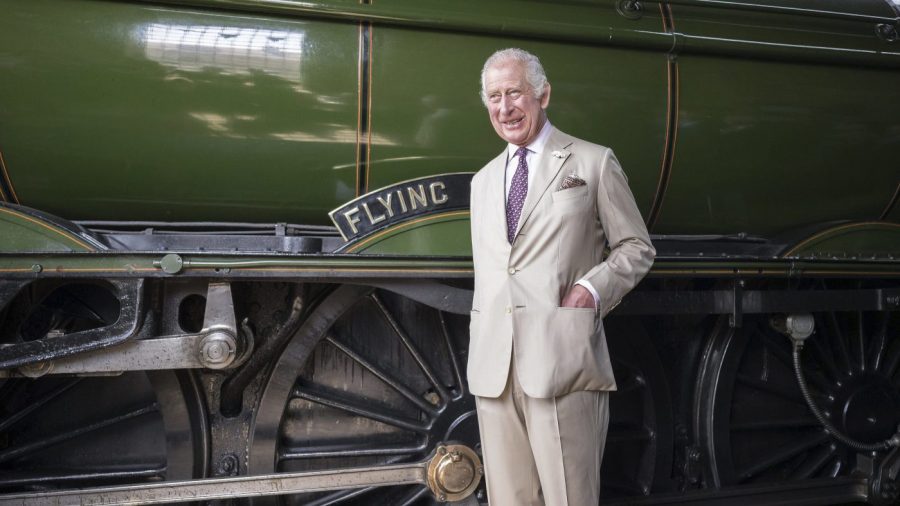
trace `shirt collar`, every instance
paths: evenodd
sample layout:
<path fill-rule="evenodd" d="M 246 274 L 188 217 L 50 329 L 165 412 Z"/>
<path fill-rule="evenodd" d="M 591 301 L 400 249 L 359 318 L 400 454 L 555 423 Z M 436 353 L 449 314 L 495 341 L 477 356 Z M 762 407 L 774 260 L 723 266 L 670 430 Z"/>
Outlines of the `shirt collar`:
<path fill-rule="evenodd" d="M 545 147 L 553 128 L 548 118 L 540 131 L 532 142 L 525 146 L 531 152 L 538 154 L 542 152 Z M 508 146 L 508 159 L 511 159 L 516 156 L 519 146 L 510 143 Z"/>

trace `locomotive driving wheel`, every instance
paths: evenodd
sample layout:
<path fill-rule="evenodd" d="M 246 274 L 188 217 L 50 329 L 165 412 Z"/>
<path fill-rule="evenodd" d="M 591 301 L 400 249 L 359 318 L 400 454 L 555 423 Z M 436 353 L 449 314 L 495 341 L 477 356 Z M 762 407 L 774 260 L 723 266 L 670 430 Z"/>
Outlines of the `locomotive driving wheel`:
<path fill-rule="evenodd" d="M 813 416 L 802 397 L 793 369 L 789 339 L 774 330 L 768 317 L 746 318 L 743 328 L 732 329 L 724 318 L 718 324 L 707 349 L 698 382 L 695 429 L 709 459 L 706 477 L 710 485 L 717 488 L 735 484 L 766 483 L 844 476 L 865 471 L 857 465 L 858 453 L 831 436 Z M 815 333 L 807 339 L 802 355 L 802 367 L 814 401 L 836 428 L 859 442 L 876 443 L 892 436 L 900 423 L 900 347 L 897 312 L 823 312 L 815 314 Z"/>
<path fill-rule="evenodd" d="M 250 474 L 331 469 L 423 460 L 441 441 L 462 444 L 481 454 L 474 400 L 466 387 L 465 368 L 468 343 L 468 317 L 445 313 L 390 292 L 347 285 L 337 288 L 316 309 L 287 346 L 272 371 L 257 412 L 250 455 Z M 660 395 L 661 372 L 657 358 L 652 371 L 645 371 L 650 349 L 611 345 L 613 355 L 623 357 L 615 366 L 620 389 L 611 400 L 613 412 L 606 453 L 628 464 L 603 470 L 604 495 L 648 494 L 658 469 L 671 462 L 671 414 L 667 395 Z M 397 486 L 300 495 L 282 498 L 291 504 L 379 504 L 406 505 L 438 504 L 424 486 Z M 483 481 L 474 494 L 460 504 L 486 503 Z M 648 344 L 643 333 L 628 340 Z"/>
<path fill-rule="evenodd" d="M 147 483 L 165 480 L 185 480 L 204 476 L 208 458 L 207 424 L 200 389 L 192 374 L 169 371 L 154 371 L 90 377 L 52 376 L 0 379 L 0 493 L 39 491 L 80 487 Z M 34 297 L 28 292 L 18 299 L 20 319 L 10 317 L 0 322 L 5 337 L 24 340 L 47 339 L 51 332 L 67 332 L 107 326 L 117 318 L 117 307 L 99 285 L 66 284 L 52 290 L 51 295 Z"/>

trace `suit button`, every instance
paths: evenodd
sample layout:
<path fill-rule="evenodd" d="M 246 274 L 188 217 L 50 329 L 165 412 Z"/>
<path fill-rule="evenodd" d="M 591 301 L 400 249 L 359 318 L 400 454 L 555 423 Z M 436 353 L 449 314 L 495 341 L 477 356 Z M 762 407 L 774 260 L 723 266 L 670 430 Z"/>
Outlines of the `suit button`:
<path fill-rule="evenodd" d="M 508 306 L 506 308 L 506 312 L 507 314 L 511 314 L 512 312 L 512 307 Z"/>
<path fill-rule="evenodd" d="M 508 270 L 509 274 L 515 274 L 516 270 L 514 267 L 510 267 Z"/>

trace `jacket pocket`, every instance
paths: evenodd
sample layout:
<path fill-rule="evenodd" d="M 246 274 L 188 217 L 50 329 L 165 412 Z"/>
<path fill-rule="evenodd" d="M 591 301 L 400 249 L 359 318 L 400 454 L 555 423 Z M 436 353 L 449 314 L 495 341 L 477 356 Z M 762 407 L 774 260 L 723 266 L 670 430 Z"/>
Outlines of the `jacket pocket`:
<path fill-rule="evenodd" d="M 575 211 L 584 210 L 588 209 L 588 186 L 581 186 L 554 192 L 551 195 L 552 202 L 550 206 L 553 212 L 558 213 L 569 214 Z"/>
<path fill-rule="evenodd" d="M 588 192 L 588 186 L 586 185 L 579 186 L 556 191 L 551 194 L 551 197 L 554 203 L 579 198 L 584 198 Z"/>
<path fill-rule="evenodd" d="M 584 346 L 591 347 L 591 342 L 598 330 L 599 318 L 597 311 L 593 308 L 580 308 L 558 307 L 556 316 L 560 339 L 564 342 L 577 348 Z"/>

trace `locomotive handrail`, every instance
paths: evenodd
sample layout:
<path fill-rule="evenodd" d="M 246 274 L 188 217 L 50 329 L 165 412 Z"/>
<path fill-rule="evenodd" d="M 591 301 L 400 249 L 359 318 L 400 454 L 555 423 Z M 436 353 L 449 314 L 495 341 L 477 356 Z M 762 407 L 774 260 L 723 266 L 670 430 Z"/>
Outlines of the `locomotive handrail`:
<path fill-rule="evenodd" d="M 350 4 L 337 5 L 323 0 L 298 2 L 288 2 L 272 0 L 162 0 L 162 3 L 243 11 L 376 23 L 434 30 L 544 39 L 653 50 L 675 54 L 712 54 L 785 60 L 895 68 L 900 67 L 900 54 L 896 51 L 884 51 L 879 47 L 839 47 L 816 43 L 814 38 L 804 43 L 707 36 L 664 30 L 662 26 L 650 28 L 645 25 L 619 25 L 628 19 L 611 17 L 617 25 L 601 22 L 594 24 L 556 21 L 545 17 L 536 22 L 525 17 L 495 16 L 473 16 L 467 9 L 451 10 L 445 2 L 439 9 L 418 3 L 408 5 Z M 810 9 L 769 6 L 755 6 L 749 3 L 724 0 L 676 0 L 668 3 L 684 5 L 729 7 L 741 10 L 753 10 L 781 14 L 800 14 L 812 17 L 888 25 L 896 36 L 900 18 Z M 867 42 L 856 34 L 852 34 L 852 43 Z M 873 29 L 872 38 L 877 40 Z"/>
<path fill-rule="evenodd" d="M 251 7 L 255 10 L 274 12 L 301 12 L 305 14 L 316 14 L 347 19 L 361 19 L 380 22 L 395 23 L 426 23 L 451 28 L 460 28 L 454 23 L 455 17 L 449 9 L 436 10 L 425 7 L 418 10 L 406 5 L 396 7 L 362 3 L 357 5 L 343 4 L 337 5 L 323 0 L 296 2 L 288 2 L 274 0 L 162 0 L 166 3 L 191 4 L 223 7 L 236 9 Z M 807 16 L 870 22 L 893 23 L 899 21 L 900 17 L 883 16 L 801 7 L 770 5 L 730 0 L 669 0 L 655 3 L 675 5 L 727 8 L 741 10 L 782 14 L 794 14 Z M 467 26 L 487 25 L 473 20 L 469 16 Z"/>
<path fill-rule="evenodd" d="M 730 0 L 668 0 L 664 2 L 673 5 L 725 8 L 768 13 L 789 14 L 817 17 L 881 23 L 897 23 L 900 17 L 882 16 L 867 14 L 861 14 L 810 8 L 775 5 L 770 5 Z"/>

